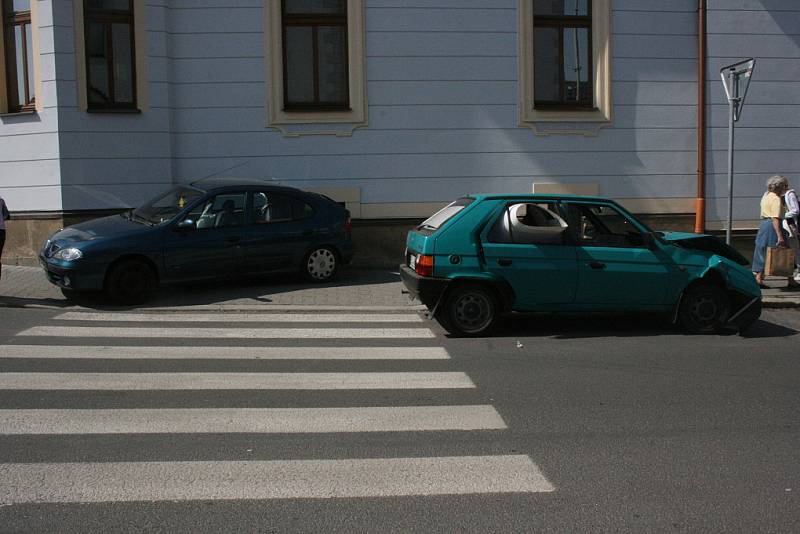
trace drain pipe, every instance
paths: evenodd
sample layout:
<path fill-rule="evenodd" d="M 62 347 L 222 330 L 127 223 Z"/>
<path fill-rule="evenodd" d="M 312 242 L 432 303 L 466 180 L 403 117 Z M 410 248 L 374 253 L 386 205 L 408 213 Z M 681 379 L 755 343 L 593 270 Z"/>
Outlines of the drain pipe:
<path fill-rule="evenodd" d="M 706 0 L 699 0 L 698 13 L 698 75 L 697 110 L 697 190 L 695 212 L 695 233 L 705 233 L 705 199 L 706 159 L 706 73 L 707 13 Z"/>

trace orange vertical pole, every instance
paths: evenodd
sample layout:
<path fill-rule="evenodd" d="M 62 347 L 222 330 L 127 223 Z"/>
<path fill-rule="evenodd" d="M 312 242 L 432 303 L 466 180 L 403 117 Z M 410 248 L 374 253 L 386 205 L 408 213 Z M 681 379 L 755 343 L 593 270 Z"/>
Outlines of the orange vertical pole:
<path fill-rule="evenodd" d="M 705 102 L 706 90 L 706 47 L 707 41 L 706 0 L 699 0 L 698 13 L 698 75 L 697 110 L 697 188 L 695 212 L 695 233 L 705 233 L 705 189 L 706 167 L 706 106 Z"/>

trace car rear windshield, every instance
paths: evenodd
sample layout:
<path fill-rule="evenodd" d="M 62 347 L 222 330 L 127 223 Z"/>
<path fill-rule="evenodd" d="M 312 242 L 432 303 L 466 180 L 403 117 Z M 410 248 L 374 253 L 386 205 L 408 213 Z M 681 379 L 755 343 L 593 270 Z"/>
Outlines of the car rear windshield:
<path fill-rule="evenodd" d="M 453 202 L 434 214 L 419 225 L 418 230 L 428 231 L 432 232 L 438 229 L 444 224 L 467 206 L 474 202 L 474 198 L 464 197 Z"/>

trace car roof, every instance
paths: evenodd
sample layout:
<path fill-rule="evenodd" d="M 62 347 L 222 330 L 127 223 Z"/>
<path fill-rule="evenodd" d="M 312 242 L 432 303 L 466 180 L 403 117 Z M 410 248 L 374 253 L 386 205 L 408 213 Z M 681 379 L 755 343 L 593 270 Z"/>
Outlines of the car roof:
<path fill-rule="evenodd" d="M 208 192 L 209 191 L 221 189 L 260 189 L 265 191 L 282 192 L 291 192 L 298 193 L 303 192 L 296 188 L 280 185 L 270 180 L 264 180 L 248 178 L 222 177 L 201 179 L 190 183 L 192 187 Z"/>
<path fill-rule="evenodd" d="M 616 203 L 614 200 L 604 197 L 580 195 L 570 195 L 524 193 L 522 194 L 471 194 L 466 196 L 479 200 L 502 200 L 506 199 L 535 200 L 564 200 L 591 201 Z"/>

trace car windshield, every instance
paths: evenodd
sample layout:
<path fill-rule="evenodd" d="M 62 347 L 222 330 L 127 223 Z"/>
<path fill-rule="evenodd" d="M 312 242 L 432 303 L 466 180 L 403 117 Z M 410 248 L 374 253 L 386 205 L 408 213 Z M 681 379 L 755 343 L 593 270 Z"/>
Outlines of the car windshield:
<path fill-rule="evenodd" d="M 178 186 L 161 195 L 131 212 L 133 218 L 152 224 L 159 224 L 171 220 L 188 205 L 203 196 L 204 192 L 200 190 L 186 186 Z"/>
<path fill-rule="evenodd" d="M 420 224 L 419 229 L 432 230 L 436 230 L 446 222 L 475 200 L 472 198 L 465 197 L 457 200 L 440 210 Z"/>

